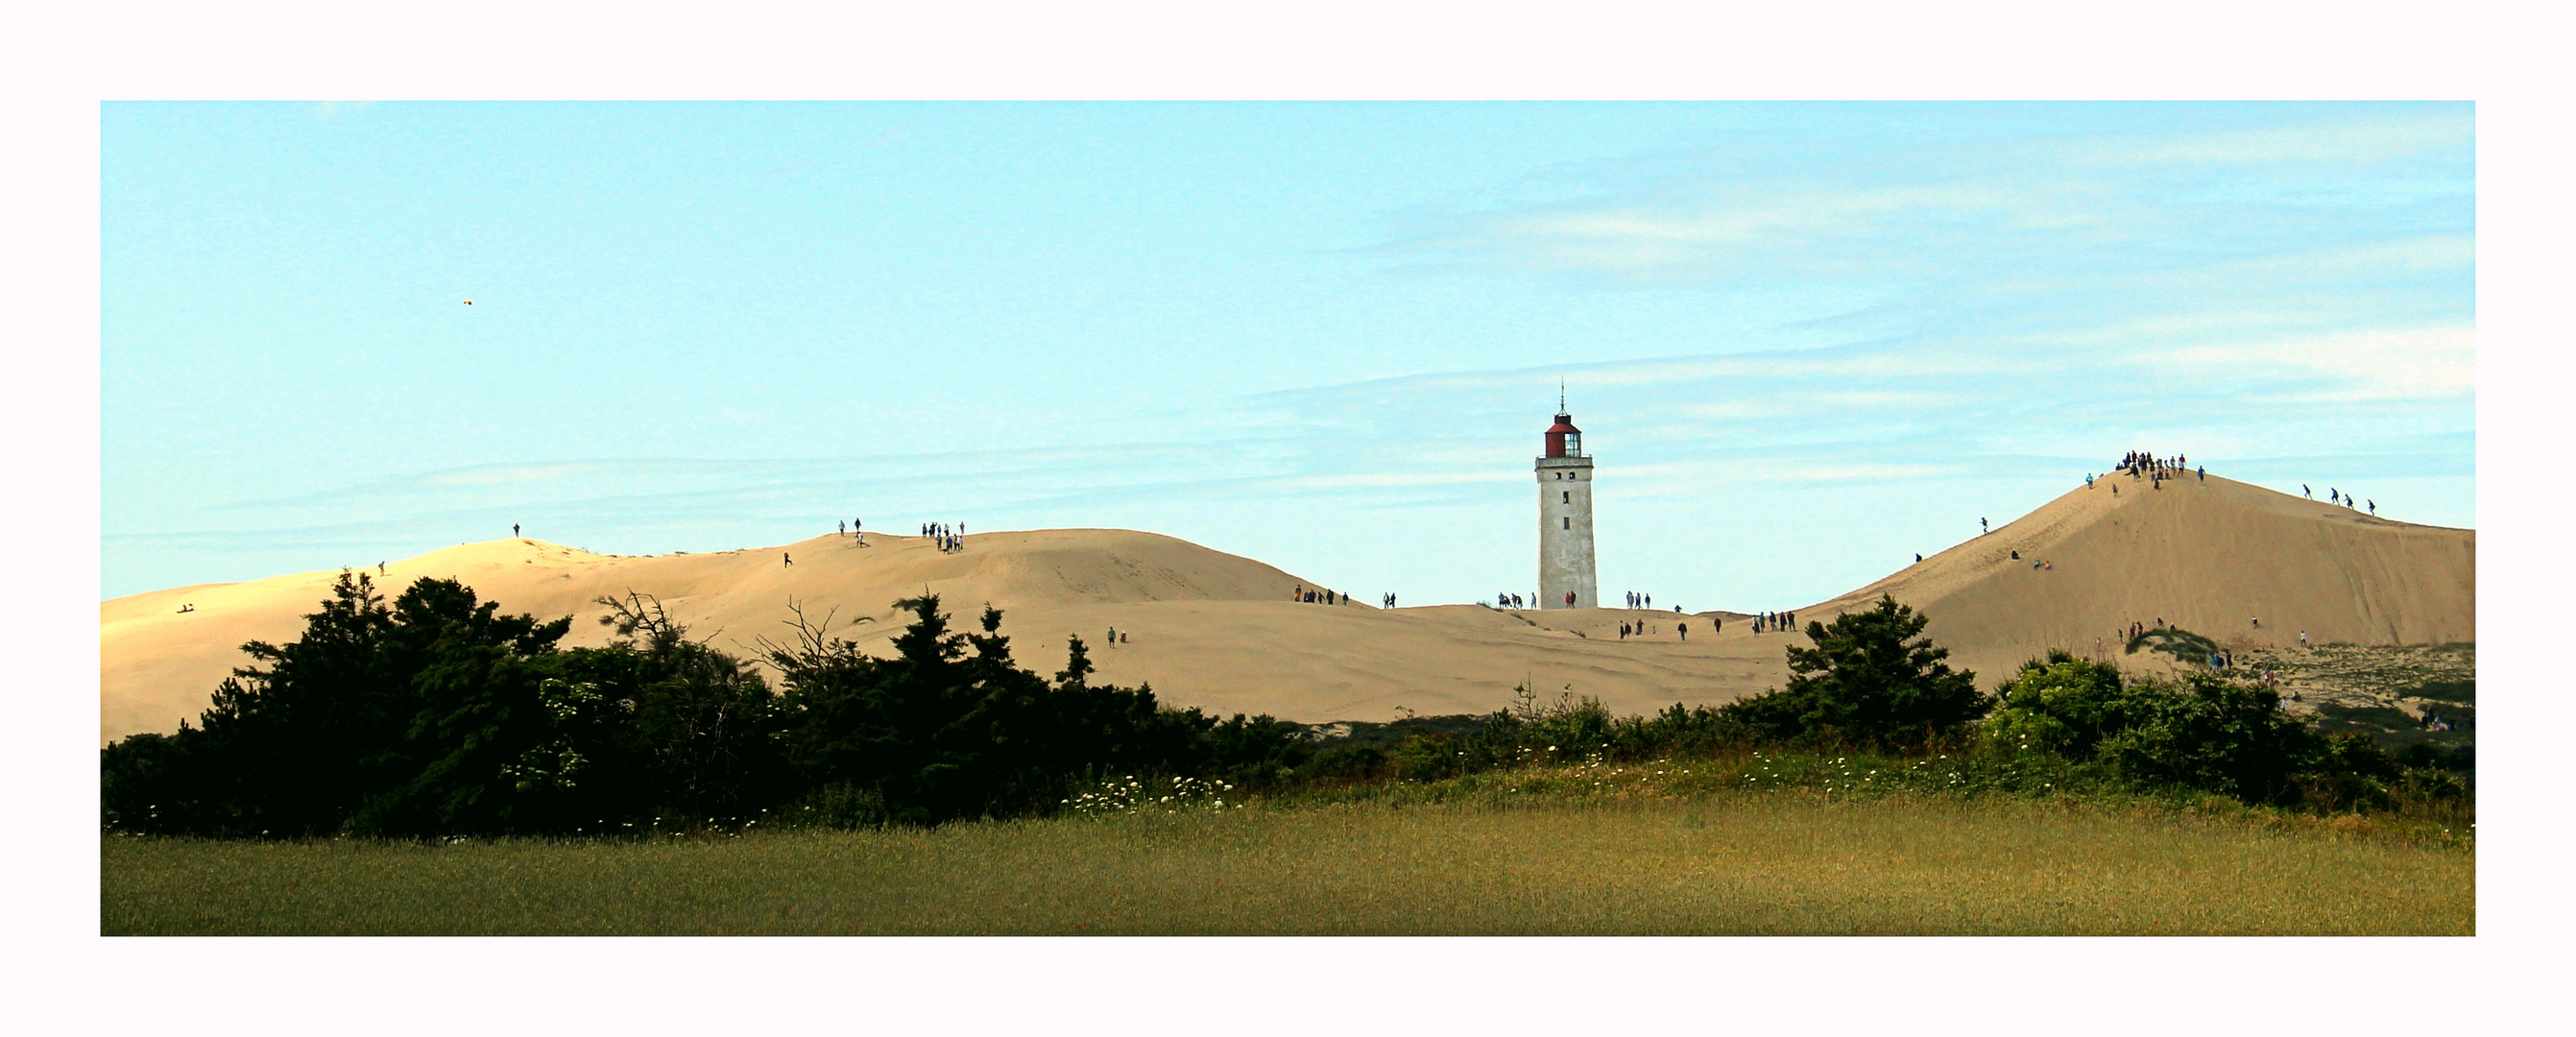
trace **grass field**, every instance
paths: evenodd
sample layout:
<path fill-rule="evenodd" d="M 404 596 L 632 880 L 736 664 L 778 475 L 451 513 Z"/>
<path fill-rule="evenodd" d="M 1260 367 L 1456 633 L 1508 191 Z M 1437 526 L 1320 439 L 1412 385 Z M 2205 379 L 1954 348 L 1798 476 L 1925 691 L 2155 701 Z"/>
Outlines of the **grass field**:
<path fill-rule="evenodd" d="M 1473 797 L 1426 805 L 1387 801 L 954 825 L 932 830 L 786 831 L 737 836 L 416 845 L 349 840 L 263 843 L 105 836 L 102 845 L 103 934 L 2469 934 L 2474 931 L 2474 852 L 2153 806 L 2108 807 L 2019 799 L 1901 795 L 1851 801 L 1787 790 L 1670 797 Z"/>

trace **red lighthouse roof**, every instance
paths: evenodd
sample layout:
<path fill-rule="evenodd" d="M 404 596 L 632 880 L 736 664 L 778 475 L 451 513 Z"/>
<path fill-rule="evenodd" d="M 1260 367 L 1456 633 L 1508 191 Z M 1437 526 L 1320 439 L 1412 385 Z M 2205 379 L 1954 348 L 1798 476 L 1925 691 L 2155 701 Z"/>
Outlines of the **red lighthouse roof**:
<path fill-rule="evenodd" d="M 1573 425 L 1569 414 L 1560 412 L 1555 417 L 1555 422 L 1544 434 L 1545 449 L 1544 458 L 1581 457 L 1581 431 Z"/>

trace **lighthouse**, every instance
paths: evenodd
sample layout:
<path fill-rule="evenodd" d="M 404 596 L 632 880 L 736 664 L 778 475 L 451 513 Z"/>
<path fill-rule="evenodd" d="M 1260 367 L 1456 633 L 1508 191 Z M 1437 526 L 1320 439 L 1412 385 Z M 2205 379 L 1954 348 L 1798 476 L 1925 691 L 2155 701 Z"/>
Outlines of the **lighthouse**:
<path fill-rule="evenodd" d="M 1593 462 L 1582 450 L 1580 430 L 1573 425 L 1569 414 L 1560 412 L 1544 435 L 1544 454 L 1535 460 L 1539 495 L 1539 606 L 1544 609 L 1598 607 L 1593 530 L 1592 482 Z"/>

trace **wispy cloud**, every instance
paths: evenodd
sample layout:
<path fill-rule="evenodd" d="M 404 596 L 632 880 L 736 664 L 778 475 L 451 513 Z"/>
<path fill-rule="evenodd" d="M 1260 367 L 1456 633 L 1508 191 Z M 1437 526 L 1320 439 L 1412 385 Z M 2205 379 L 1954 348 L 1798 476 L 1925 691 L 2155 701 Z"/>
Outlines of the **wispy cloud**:
<path fill-rule="evenodd" d="M 2323 162 L 2380 162 L 2433 154 L 2459 155 L 2474 146 L 2474 117 L 2464 108 L 2458 111 L 2383 118 L 2341 119 L 2323 125 L 2271 128 L 2155 137 L 2123 136 L 2069 147 L 2065 153 L 2071 158 L 2109 164 L 2136 165 L 2179 163 L 2269 164 Z"/>
<path fill-rule="evenodd" d="M 2278 403 L 2320 403 L 2467 400 L 2475 391 L 2475 332 L 2466 326 L 2419 329 L 2363 331 L 2284 341 L 2188 347 L 2152 358 L 2234 381 L 2272 381 L 2281 386 L 2253 394 L 2256 398 Z M 2312 377 L 2323 384 L 2302 385 Z"/>

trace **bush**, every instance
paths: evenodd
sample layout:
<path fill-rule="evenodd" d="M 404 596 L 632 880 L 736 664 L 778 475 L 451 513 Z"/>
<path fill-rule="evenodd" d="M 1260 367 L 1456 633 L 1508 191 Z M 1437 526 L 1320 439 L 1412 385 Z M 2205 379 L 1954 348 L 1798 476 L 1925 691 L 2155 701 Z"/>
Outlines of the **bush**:
<path fill-rule="evenodd" d="M 1844 740 L 1866 745 L 1921 746 L 1958 731 L 1985 714 L 1993 703 L 1975 689 L 1973 671 L 1952 671 L 1944 661 L 1949 653 L 1926 640 L 1910 641 L 1926 627 L 1929 619 L 1885 595 L 1874 609 L 1838 616 L 1831 625 L 1811 621 L 1806 632 L 1814 647 L 1786 649 L 1792 676 L 1785 688 L 1731 703 L 1719 710 L 1720 717 L 1772 738 L 1784 740 Z"/>
<path fill-rule="evenodd" d="M 2078 760 L 2092 757 L 2105 736 L 2128 726 L 2123 678 L 2117 667 L 2081 660 L 2063 651 L 2052 651 L 2045 660 L 2028 661 L 1999 692 L 1996 711 L 1979 727 L 1980 743 L 1992 750 L 2047 752 Z"/>
<path fill-rule="evenodd" d="M 2116 668 L 2080 660 L 2061 651 L 2025 664 L 1999 694 L 2000 706 L 1980 729 L 1980 743 L 1992 753 L 2034 752 L 2109 763 L 2125 778 L 2142 785 L 2185 788 L 2224 794 L 2257 803 L 2304 804 L 2327 812 L 2388 805 L 2406 766 L 2365 735 L 2323 735 L 2283 711 L 2276 691 L 2195 674 L 2178 683 L 2157 679 L 2125 680 Z"/>

